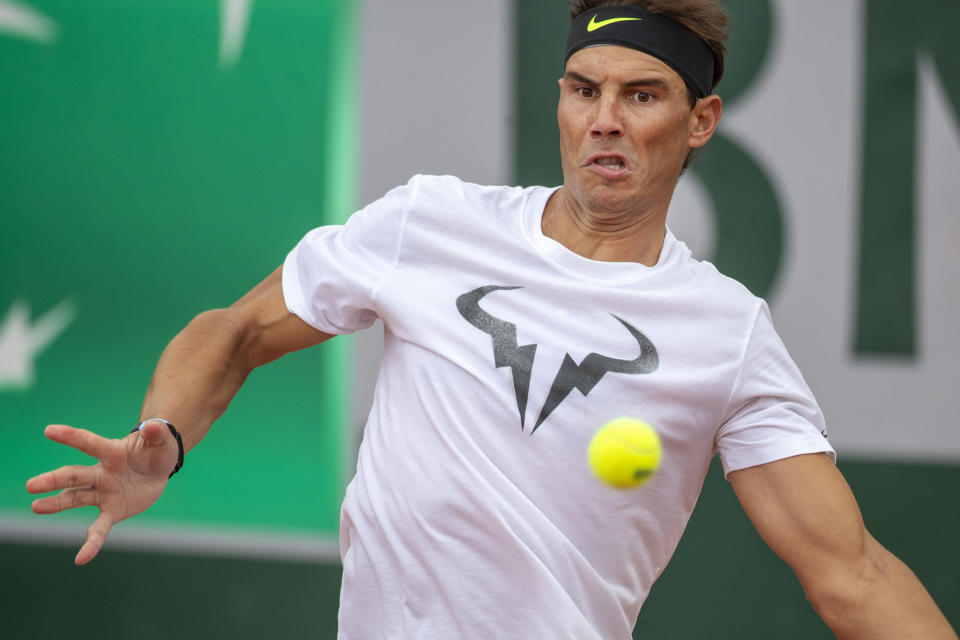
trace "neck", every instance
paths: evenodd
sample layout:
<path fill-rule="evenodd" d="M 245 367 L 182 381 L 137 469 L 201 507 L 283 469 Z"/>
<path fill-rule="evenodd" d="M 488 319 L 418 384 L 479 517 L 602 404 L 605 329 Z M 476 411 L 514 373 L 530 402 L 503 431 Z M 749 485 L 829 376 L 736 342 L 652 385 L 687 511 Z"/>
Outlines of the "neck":
<path fill-rule="evenodd" d="M 544 235 L 560 243 L 570 250 L 588 259 L 612 262 L 637 262 L 650 267 L 658 262 L 664 241 L 666 213 L 669 203 L 643 211 L 617 212 L 596 212 L 588 210 L 579 204 L 566 187 L 562 187 L 550 197 L 544 211 L 541 224 Z"/>

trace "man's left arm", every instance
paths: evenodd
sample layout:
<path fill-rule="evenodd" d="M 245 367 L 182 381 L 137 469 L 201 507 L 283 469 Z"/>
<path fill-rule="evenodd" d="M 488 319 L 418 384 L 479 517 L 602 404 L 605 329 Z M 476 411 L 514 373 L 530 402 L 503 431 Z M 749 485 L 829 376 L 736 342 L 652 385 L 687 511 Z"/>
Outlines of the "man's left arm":
<path fill-rule="evenodd" d="M 744 510 L 763 539 L 796 573 L 814 610 L 840 639 L 958 639 L 956 634 L 921 583 L 908 567 L 877 542 L 865 528 L 859 508 L 849 487 L 839 471 L 826 454 L 807 454 L 731 472 L 728 478 Z"/>

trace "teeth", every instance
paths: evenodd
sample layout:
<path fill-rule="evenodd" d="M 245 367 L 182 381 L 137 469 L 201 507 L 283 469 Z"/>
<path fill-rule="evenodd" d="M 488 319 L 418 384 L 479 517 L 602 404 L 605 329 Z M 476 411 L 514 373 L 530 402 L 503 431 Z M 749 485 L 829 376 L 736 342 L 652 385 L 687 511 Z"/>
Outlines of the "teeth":
<path fill-rule="evenodd" d="M 595 160 L 595 164 L 609 167 L 617 169 L 623 169 L 623 164 L 621 160 L 614 158 L 600 158 Z"/>

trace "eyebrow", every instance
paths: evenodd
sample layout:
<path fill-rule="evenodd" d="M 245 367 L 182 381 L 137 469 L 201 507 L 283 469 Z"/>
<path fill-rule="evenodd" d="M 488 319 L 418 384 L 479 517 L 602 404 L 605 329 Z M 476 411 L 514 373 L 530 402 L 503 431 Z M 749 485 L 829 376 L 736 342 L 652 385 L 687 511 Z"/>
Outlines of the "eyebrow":
<path fill-rule="evenodd" d="M 667 82 L 660 78 L 656 77 L 650 77 L 632 80 L 622 83 L 622 87 L 653 87 L 661 89 L 665 91 L 669 89 Z M 594 86 L 598 85 L 599 83 L 580 73 L 575 71 L 566 71 L 564 79 L 572 79 L 578 82 Z"/>

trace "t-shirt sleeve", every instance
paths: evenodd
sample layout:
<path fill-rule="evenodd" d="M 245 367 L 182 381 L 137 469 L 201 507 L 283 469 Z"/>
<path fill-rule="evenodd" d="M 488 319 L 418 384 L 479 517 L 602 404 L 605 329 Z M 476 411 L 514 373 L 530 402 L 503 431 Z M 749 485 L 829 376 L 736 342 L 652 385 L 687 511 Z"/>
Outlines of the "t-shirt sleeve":
<path fill-rule="evenodd" d="M 727 416 L 718 432 L 717 447 L 725 473 L 802 454 L 825 452 L 835 461 L 837 455 L 828 440 L 823 415 L 813 395 L 775 330 L 766 304 L 761 302 L 728 403 Z"/>
<path fill-rule="evenodd" d="M 392 190 L 385 196 L 352 215 L 345 224 L 319 227 L 308 232 L 287 256 L 283 265 L 282 278 L 283 293 L 288 310 L 315 328 L 329 334 L 345 334 L 369 327 L 379 317 L 374 298 L 378 285 L 396 265 L 409 203 L 414 186 L 412 182 Z"/>

